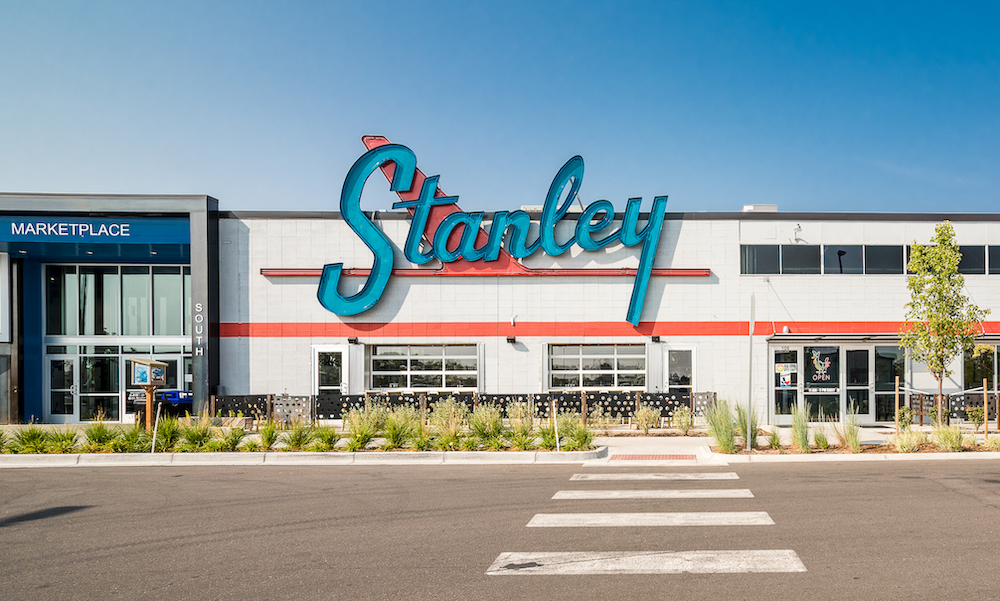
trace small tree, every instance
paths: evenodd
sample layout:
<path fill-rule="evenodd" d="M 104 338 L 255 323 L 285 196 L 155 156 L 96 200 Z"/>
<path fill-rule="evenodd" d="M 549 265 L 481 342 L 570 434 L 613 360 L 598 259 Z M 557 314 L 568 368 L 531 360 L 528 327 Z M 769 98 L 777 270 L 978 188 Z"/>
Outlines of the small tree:
<path fill-rule="evenodd" d="M 989 312 L 974 305 L 964 293 L 964 278 L 958 271 L 961 254 L 955 241 L 952 225 L 946 221 L 937 225 L 929 246 L 912 245 L 908 268 L 912 275 L 907 279 L 911 299 L 906 305 L 906 321 L 900 327 L 901 346 L 909 349 L 913 358 L 925 364 L 937 382 L 936 406 L 939 423 L 944 415 L 942 397 L 943 379 L 952 373 L 947 367 L 960 353 L 979 351 L 975 347 L 975 338 L 981 331 L 981 322 Z"/>

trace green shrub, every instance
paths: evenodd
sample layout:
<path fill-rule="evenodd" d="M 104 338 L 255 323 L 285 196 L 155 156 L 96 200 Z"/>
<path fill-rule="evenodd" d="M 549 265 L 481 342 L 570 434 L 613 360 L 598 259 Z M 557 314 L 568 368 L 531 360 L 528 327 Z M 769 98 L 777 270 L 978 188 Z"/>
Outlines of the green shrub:
<path fill-rule="evenodd" d="M 564 450 L 570 451 L 585 450 L 589 450 L 593 448 L 593 432 L 588 428 L 578 428 L 573 433 L 566 441 L 565 448 Z"/>
<path fill-rule="evenodd" d="M 314 438 L 316 441 L 316 448 L 320 451 L 330 451 L 334 450 L 335 446 L 341 437 L 335 428 L 327 426 L 321 426 L 314 429 Z"/>
<path fill-rule="evenodd" d="M 111 445 L 113 452 L 128 453 L 141 453 L 150 451 L 152 438 L 150 433 L 148 433 L 141 424 L 135 423 L 132 427 L 124 430 L 119 437 L 112 441 Z"/>
<path fill-rule="evenodd" d="M 70 453 L 76 450 L 76 446 L 79 438 L 79 432 L 75 429 L 62 429 L 60 430 L 53 430 L 49 432 L 49 452 L 56 453 Z"/>
<path fill-rule="evenodd" d="M 353 452 L 363 450 L 374 439 L 378 432 L 379 423 L 382 419 L 381 413 L 377 408 L 374 412 L 370 409 L 351 409 L 345 419 L 348 429 L 348 441 L 346 446 L 347 450 Z"/>
<path fill-rule="evenodd" d="M 967 419 L 975 425 L 975 430 L 978 432 L 979 427 L 982 426 L 985 420 L 985 411 L 983 406 L 966 407 L 966 413 Z"/>
<path fill-rule="evenodd" d="M 279 436 L 278 425 L 274 422 L 269 421 L 260 426 L 259 431 L 261 447 L 263 451 L 269 451 L 273 449 L 278 440 Z"/>
<path fill-rule="evenodd" d="M 532 434 L 534 429 L 534 420 L 530 409 L 530 405 L 526 402 L 513 402 L 507 405 L 507 412 L 510 432 L 512 437 L 519 434 L 526 437 Z"/>
<path fill-rule="evenodd" d="M 1000 437 L 994 435 L 994 437 L 987 439 L 985 443 L 985 446 L 988 451 L 995 452 L 1000 452 Z"/>
<path fill-rule="evenodd" d="M 913 411 L 908 407 L 899 407 L 898 411 L 899 427 L 902 430 L 908 430 L 912 427 L 913 421 Z"/>
<path fill-rule="evenodd" d="M 540 442 L 539 447 L 546 450 L 555 450 L 557 447 L 557 440 L 554 427 L 546 425 L 540 428 L 539 429 Z"/>
<path fill-rule="evenodd" d="M 110 450 L 115 439 L 119 437 L 121 433 L 118 428 L 109 428 L 102 420 L 89 424 L 85 429 L 84 434 L 87 440 L 83 449 L 89 452 L 105 450 Z"/>
<path fill-rule="evenodd" d="M 466 404 L 455 401 L 451 396 L 446 399 L 435 403 L 430 414 L 429 420 L 432 428 L 441 436 L 447 436 L 457 444 L 459 435 L 464 425 L 469 412 Z"/>
<path fill-rule="evenodd" d="M 860 439 L 861 427 L 855 407 L 851 405 L 847 414 L 841 424 L 833 423 L 834 434 L 840 447 L 849 449 L 851 453 L 859 453 L 861 449 Z"/>
<path fill-rule="evenodd" d="M 926 442 L 926 436 L 923 432 L 914 430 L 901 430 L 901 432 L 893 437 L 892 443 L 898 453 L 908 453 L 916 451 L 922 443 Z"/>
<path fill-rule="evenodd" d="M 772 449 L 780 450 L 781 446 L 780 434 L 778 428 L 774 427 L 770 432 L 767 440 L 768 446 Z"/>
<path fill-rule="evenodd" d="M 407 405 L 394 408 L 388 415 L 384 431 L 385 441 L 384 448 L 389 449 L 400 448 L 404 446 L 415 436 L 421 425 L 419 412 L 416 408 Z"/>
<path fill-rule="evenodd" d="M 156 429 L 156 449 L 164 452 L 171 451 L 181 438 L 181 427 L 178 420 L 172 416 L 161 419 Z"/>
<path fill-rule="evenodd" d="M 644 434 L 648 434 L 649 430 L 659 422 L 661 415 L 659 410 L 648 405 L 641 405 L 638 409 L 633 411 L 631 415 L 635 422 L 638 428 L 642 430 Z"/>
<path fill-rule="evenodd" d="M 817 428 L 814 433 L 814 441 L 817 447 L 824 450 L 829 448 L 829 442 L 824 426 L 820 424 Z"/>
<path fill-rule="evenodd" d="M 974 450 L 979 447 L 977 438 L 975 434 L 968 434 L 962 437 L 962 445 L 963 449 Z"/>
<path fill-rule="evenodd" d="M 949 452 L 956 452 L 962 450 L 962 434 L 961 430 L 957 425 L 951 426 L 938 425 L 933 428 L 933 438 L 935 443 L 941 450 Z"/>
<path fill-rule="evenodd" d="M 682 406 L 674 411 L 673 419 L 676 427 L 681 431 L 683 435 L 687 436 L 694 426 L 694 416 L 690 408 L 686 406 Z"/>
<path fill-rule="evenodd" d="M 749 412 L 747 407 L 738 404 L 735 409 L 736 413 L 736 426 L 737 434 L 744 438 L 744 446 L 748 449 L 756 449 L 757 445 L 758 429 L 758 415 L 754 412 Z M 748 445 L 746 439 L 749 428 L 750 440 Z"/>
<path fill-rule="evenodd" d="M 45 430 L 33 424 L 15 430 L 11 448 L 15 453 L 24 454 L 39 454 L 48 452 L 49 448 L 49 435 Z"/>
<path fill-rule="evenodd" d="M 6 430 L 0 427 L 0 453 L 6 452 L 8 441 Z"/>
<path fill-rule="evenodd" d="M 500 437 L 503 431 L 502 416 L 501 408 L 498 405 L 490 403 L 479 403 L 468 416 L 468 421 L 469 427 L 473 435 L 483 440 Z"/>
<path fill-rule="evenodd" d="M 525 451 L 535 449 L 534 439 L 536 438 L 532 435 L 517 431 L 515 431 L 509 435 L 509 440 L 512 450 Z"/>
<path fill-rule="evenodd" d="M 809 452 L 810 448 L 809 439 L 809 403 L 799 403 L 792 409 L 792 445 L 800 452 Z"/>
<path fill-rule="evenodd" d="M 247 439 L 237 450 L 245 452 L 259 452 L 263 449 L 260 441 L 256 439 Z"/>
<path fill-rule="evenodd" d="M 472 436 L 459 436 L 457 444 L 457 448 L 462 451 L 473 451 L 478 450 L 481 445 L 480 439 Z M 451 448 L 455 448 L 453 444 Z"/>
<path fill-rule="evenodd" d="M 733 415 L 728 402 L 724 400 L 718 400 L 705 411 L 705 416 L 709 429 L 709 435 L 715 438 L 716 444 L 720 451 L 724 453 L 736 453 L 736 447 Z"/>
<path fill-rule="evenodd" d="M 224 436 L 219 439 L 219 450 L 227 452 L 234 452 L 238 451 L 243 441 L 246 436 L 246 432 L 242 428 L 236 427 L 232 427 Z"/>
<path fill-rule="evenodd" d="M 214 436 L 211 424 L 211 418 L 202 418 L 181 427 L 180 436 L 183 443 L 178 450 L 189 451 L 201 451 L 205 446 Z"/>
<path fill-rule="evenodd" d="M 300 451 L 308 447 L 313 438 L 313 429 L 311 425 L 305 422 L 297 421 L 293 424 L 291 429 L 284 433 L 283 440 L 285 447 L 290 451 Z"/>
<path fill-rule="evenodd" d="M 581 413 L 574 411 L 565 411 L 556 415 L 556 421 L 558 428 L 558 434 L 561 441 L 565 439 L 573 438 L 579 430 L 588 428 L 583 423 Z"/>
<path fill-rule="evenodd" d="M 412 437 L 411 444 L 412 448 L 418 451 L 426 451 L 431 450 L 434 446 L 434 441 L 429 432 L 421 428 L 413 438 Z"/>

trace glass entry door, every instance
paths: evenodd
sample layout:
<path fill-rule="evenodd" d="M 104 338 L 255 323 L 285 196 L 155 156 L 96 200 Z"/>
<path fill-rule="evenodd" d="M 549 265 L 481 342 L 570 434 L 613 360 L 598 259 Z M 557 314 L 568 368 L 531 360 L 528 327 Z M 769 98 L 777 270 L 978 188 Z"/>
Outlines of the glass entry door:
<path fill-rule="evenodd" d="M 348 394 L 348 345 L 325 345 L 313 347 L 313 395 L 334 393 L 339 394 Z"/>
<path fill-rule="evenodd" d="M 857 349 L 847 348 L 845 352 L 846 367 L 845 372 L 846 377 L 845 381 L 846 397 L 845 401 L 844 414 L 854 411 L 858 416 L 858 421 L 862 424 L 873 424 L 875 420 L 873 396 L 873 389 L 874 355 L 869 348 Z"/>
<path fill-rule="evenodd" d="M 79 413 L 78 392 L 79 388 L 78 371 L 78 358 L 74 356 L 49 356 L 46 361 L 47 384 L 45 408 L 46 412 L 45 419 L 46 423 L 74 423 L 79 421 Z"/>
<path fill-rule="evenodd" d="M 841 377 L 840 348 L 836 346 L 805 346 L 803 352 L 804 374 L 803 372 L 804 400 L 809 406 L 810 421 L 838 421 L 841 416 Z"/>

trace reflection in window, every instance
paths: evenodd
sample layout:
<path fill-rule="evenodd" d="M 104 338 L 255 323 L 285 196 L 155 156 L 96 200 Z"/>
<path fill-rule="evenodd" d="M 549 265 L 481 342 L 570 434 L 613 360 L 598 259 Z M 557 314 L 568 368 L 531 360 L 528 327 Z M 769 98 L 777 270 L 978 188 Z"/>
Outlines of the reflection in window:
<path fill-rule="evenodd" d="M 549 350 L 549 389 L 590 389 L 641 388 L 645 386 L 645 370 L 646 366 L 645 345 L 602 345 L 550 345 Z"/>
<path fill-rule="evenodd" d="M 849 246 L 824 246 L 824 273 L 829 274 L 861 274 L 864 272 L 863 263 L 863 246 L 859 245 L 853 245 Z"/>

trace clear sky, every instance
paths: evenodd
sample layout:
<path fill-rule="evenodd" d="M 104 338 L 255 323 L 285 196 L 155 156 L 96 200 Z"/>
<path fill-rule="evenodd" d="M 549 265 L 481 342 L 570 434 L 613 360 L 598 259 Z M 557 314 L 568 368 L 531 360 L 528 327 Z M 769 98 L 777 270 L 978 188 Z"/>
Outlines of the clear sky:
<path fill-rule="evenodd" d="M 466 209 L 500 210 L 541 203 L 551 179 L 566 160 L 579 153 L 586 160 L 582 202 L 605 198 L 621 208 L 628 197 L 669 195 L 668 211 L 737 210 L 746 203 L 776 203 L 782 211 L 1000 212 L 1000 2 L 714 2 L 540 1 L 372 2 L 0 0 L 0 192 L 210 194 L 229 210 L 336 210 L 344 175 L 364 150 L 359 137 L 378 133 L 415 151 L 419 165 Z M 366 208 L 390 208 L 384 180 L 365 197 Z"/>

